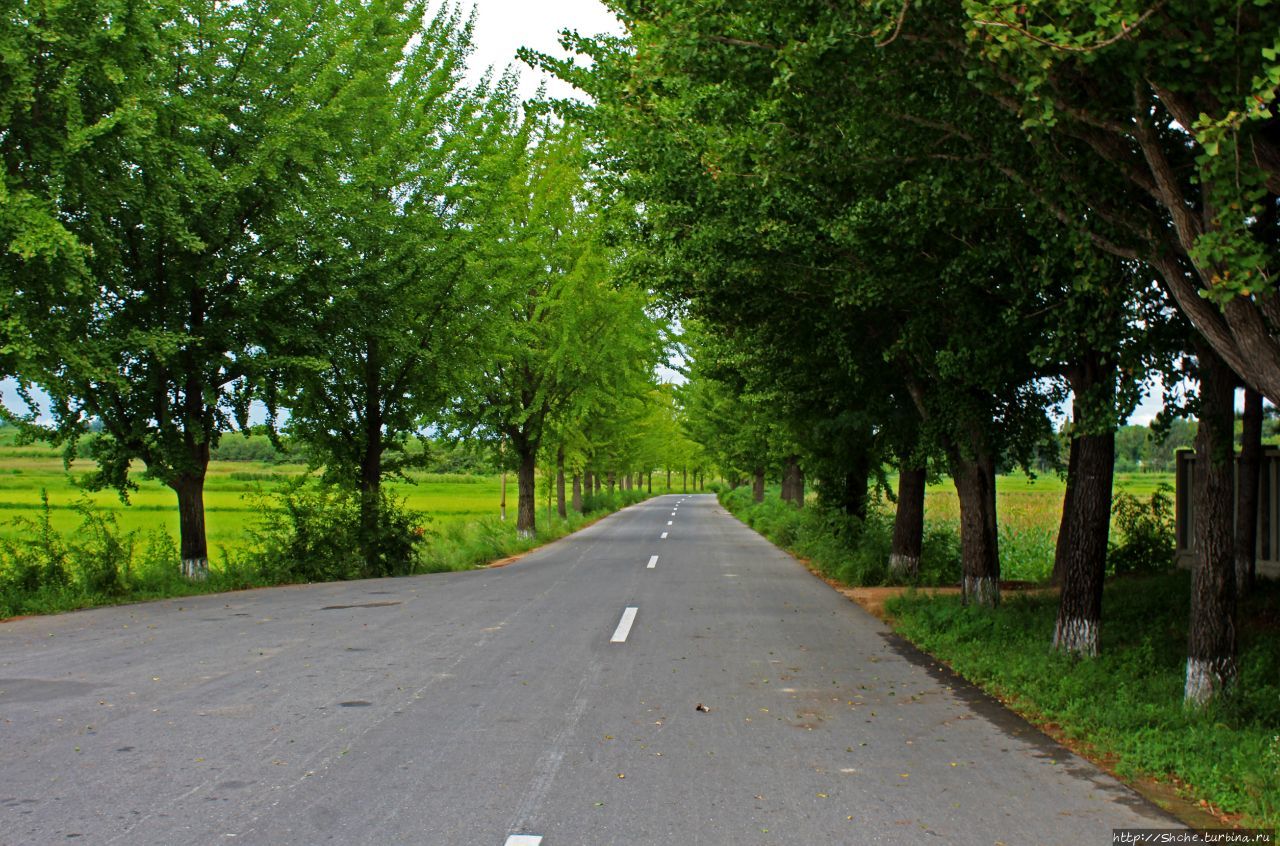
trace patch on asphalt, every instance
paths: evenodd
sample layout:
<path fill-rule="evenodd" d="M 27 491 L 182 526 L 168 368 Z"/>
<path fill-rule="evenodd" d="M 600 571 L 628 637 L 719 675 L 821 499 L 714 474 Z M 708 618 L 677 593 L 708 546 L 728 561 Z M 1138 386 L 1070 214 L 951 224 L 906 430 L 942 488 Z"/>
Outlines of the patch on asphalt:
<path fill-rule="evenodd" d="M 71 680 L 56 680 L 25 678 L 1 678 L 0 683 L 0 702 L 6 703 L 25 702 L 38 703 L 51 701 L 62 698 L 82 695 L 96 689 L 96 684 Z"/>
<path fill-rule="evenodd" d="M 401 601 L 375 601 L 366 603 L 346 604 L 323 606 L 320 610 L 337 610 L 359 608 L 367 608 L 392 606 L 401 604 Z"/>

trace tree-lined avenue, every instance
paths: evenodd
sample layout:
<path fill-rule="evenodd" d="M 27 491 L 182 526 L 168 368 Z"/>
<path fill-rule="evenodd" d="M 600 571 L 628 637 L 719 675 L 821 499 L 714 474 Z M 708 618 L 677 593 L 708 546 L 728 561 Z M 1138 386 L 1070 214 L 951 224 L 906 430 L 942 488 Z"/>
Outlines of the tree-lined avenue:
<path fill-rule="evenodd" d="M 668 495 L 634 506 L 506 567 L 475 572 L 291 587 L 200 597 L 13 621 L 0 628 L 0 712 L 7 741 L 0 761 L 5 843 L 50 843 L 78 834 L 93 843 L 341 843 L 503 844 L 512 834 L 543 838 L 542 844 L 914 843 L 936 834 L 950 844 L 1105 842 L 1114 827 L 1171 825 L 1163 813 L 902 644 L 887 629 L 727 514 L 709 495 L 688 497 L 652 570 L 657 532 L 680 497 Z M 610 634 L 626 607 L 638 608 L 626 642 L 610 643 Z"/>

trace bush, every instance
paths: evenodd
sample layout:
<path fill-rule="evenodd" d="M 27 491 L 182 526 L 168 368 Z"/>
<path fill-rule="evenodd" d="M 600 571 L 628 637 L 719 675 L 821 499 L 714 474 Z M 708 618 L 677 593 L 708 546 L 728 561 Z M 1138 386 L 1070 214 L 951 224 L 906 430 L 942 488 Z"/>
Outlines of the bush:
<path fill-rule="evenodd" d="M 224 575 L 214 572 L 207 583 L 190 583 L 180 575 L 177 546 L 167 532 L 121 532 L 114 514 L 97 511 L 87 499 L 71 506 L 82 517 L 80 526 L 66 537 L 52 527 L 52 508 L 42 491 L 42 506 L 37 519 L 18 517 L 9 523 L 19 529 L 19 538 L 0 540 L 0 617 L 29 613 L 46 613 L 136 599 L 214 591 L 226 588 Z"/>
<path fill-rule="evenodd" d="M 609 513 L 645 500 L 649 496 L 641 489 L 633 489 L 629 490 L 617 488 L 611 492 L 606 489 L 599 494 L 592 493 L 583 495 L 583 514 Z"/>
<path fill-rule="evenodd" d="M 271 498 L 259 493 L 257 501 L 263 512 L 257 525 L 248 530 L 252 540 L 250 555 L 263 579 L 274 583 L 328 581 L 408 574 L 414 570 L 417 549 L 425 541 L 427 516 L 404 508 L 404 500 L 383 490 L 378 493 L 378 523 L 370 535 L 361 526 L 361 492 L 349 488 L 323 483 L 304 476 L 275 491 Z"/>
<path fill-rule="evenodd" d="M 846 584 L 862 586 L 886 584 L 889 580 L 888 561 L 892 545 L 893 516 L 881 508 L 872 508 L 864 521 L 835 508 L 808 504 L 802 510 L 782 501 L 771 489 L 762 503 L 754 503 L 750 487 L 743 486 L 720 492 L 720 500 L 728 510 L 776 544 L 807 560 L 823 575 Z M 918 582 L 922 584 L 952 584 L 960 579 L 959 545 L 954 526 L 929 524 L 925 532 Z"/>
<path fill-rule="evenodd" d="M 1115 524 L 1121 536 L 1121 542 L 1111 545 L 1108 554 L 1108 569 L 1115 574 L 1166 571 L 1173 568 L 1176 540 L 1175 518 L 1172 495 L 1174 491 L 1169 485 L 1161 483 L 1146 503 L 1129 493 L 1118 493 L 1113 499 L 1113 512 Z"/>
<path fill-rule="evenodd" d="M 220 439 L 217 446 L 211 450 L 211 459 L 217 461 L 235 461 L 272 463 L 291 462 L 301 462 L 305 460 L 301 454 L 294 452 L 281 452 L 265 434 L 253 434 L 247 437 L 241 434 L 228 434 Z"/>

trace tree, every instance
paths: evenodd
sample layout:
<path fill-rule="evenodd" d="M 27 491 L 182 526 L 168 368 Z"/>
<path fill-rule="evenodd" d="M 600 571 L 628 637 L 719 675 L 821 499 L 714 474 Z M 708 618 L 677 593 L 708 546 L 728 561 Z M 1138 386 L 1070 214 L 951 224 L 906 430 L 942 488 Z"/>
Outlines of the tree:
<path fill-rule="evenodd" d="M 498 306 L 493 312 L 492 346 L 486 348 L 480 376 L 465 390 L 453 413 L 456 422 L 507 442 L 518 474 L 518 532 L 528 536 L 535 532 L 535 470 L 539 448 L 558 423 L 573 417 L 576 405 L 587 397 L 623 393 L 632 386 L 647 385 L 659 352 L 657 326 L 646 311 L 647 297 L 634 286 L 614 286 L 609 254 L 601 240 L 600 198 L 590 181 L 583 141 L 572 128 L 542 125 L 535 133 L 524 166 L 508 185 L 505 202 L 499 209 L 499 230 L 482 255 L 480 269 L 489 277 Z"/>
<path fill-rule="evenodd" d="M 281 390 L 270 397 L 290 410 L 288 430 L 304 443 L 329 480 L 358 491 L 366 571 L 369 575 L 390 573 L 398 563 L 380 560 L 376 539 L 381 531 L 382 480 L 430 459 L 427 450 L 410 450 L 423 426 L 436 423 L 477 365 L 485 323 L 493 305 L 472 258 L 480 254 L 495 200 L 491 186 L 502 183 L 523 152 L 511 78 L 473 90 L 463 86 L 464 60 L 470 48 L 471 27 L 455 8 L 444 6 L 425 27 L 416 20 L 398 30 L 400 61 L 366 71 L 359 94 L 363 106 L 291 206 L 283 211 L 268 236 L 278 268 L 268 308 L 294 318 L 278 324 L 266 347 L 280 365 Z"/>
<path fill-rule="evenodd" d="M 968 63 L 978 85 L 1013 110 L 1050 143 L 1039 145 L 1053 179 L 1042 193 L 1046 203 L 1089 232 L 1103 249 L 1123 258 L 1143 260 L 1159 273 L 1168 292 L 1192 325 L 1247 384 L 1274 402 L 1280 400 L 1280 294 L 1276 281 L 1280 191 L 1280 141 L 1274 107 L 1280 76 L 1279 45 L 1269 2 L 1242 4 L 1226 0 L 1161 2 L 1142 9 L 1128 0 L 1055 0 L 1015 15 L 1007 5 L 983 0 L 965 0 L 963 15 L 949 22 L 950 35 L 962 35 L 975 48 Z M 1123 198 L 1100 183 L 1080 180 L 1079 155 L 1088 156 L 1132 189 Z M 1080 191 L 1092 214 L 1073 214 L 1055 196 L 1061 186 Z"/>
<path fill-rule="evenodd" d="M 39 434 L 72 445 L 91 418 L 101 421 L 105 434 L 95 441 L 93 485 L 129 489 L 129 462 L 136 458 L 178 495 L 183 572 L 198 578 L 208 569 L 202 491 L 210 449 L 231 427 L 244 425 L 260 362 L 261 324 L 280 316 L 265 310 L 256 279 L 262 258 L 259 234 L 332 147 L 331 127 L 343 125 L 364 68 L 384 64 L 397 41 L 393 30 L 419 8 L 415 4 L 376 3 L 354 9 L 334 0 L 312 5 L 273 0 L 239 3 L 192 0 L 151 6 L 121 3 L 118 15 L 93 10 L 87 41 L 56 29 L 71 20 L 60 7 L 23 6 L 37 21 L 16 61 L 40 69 L 24 83 L 35 95 L 8 107 L 20 113 L 5 136 L 7 172 L 24 173 L 18 206 L 40 207 L 28 230 L 48 232 L 55 246 L 26 260 L 19 248 L 16 294 L 6 299 L 3 324 L 31 333 L 11 366 L 24 385 L 40 385 L 50 396 L 56 426 Z M 23 151 L 65 132 L 56 142 L 69 154 L 26 161 Z M 85 273 L 64 287 L 65 276 L 43 277 L 50 263 L 74 270 L 73 254 L 83 257 Z M 30 22 L 19 12 L 5 13 L 6 37 Z M 65 124 L 57 123 L 58 114 L 79 116 Z M 69 13 L 87 13 L 79 3 Z"/>

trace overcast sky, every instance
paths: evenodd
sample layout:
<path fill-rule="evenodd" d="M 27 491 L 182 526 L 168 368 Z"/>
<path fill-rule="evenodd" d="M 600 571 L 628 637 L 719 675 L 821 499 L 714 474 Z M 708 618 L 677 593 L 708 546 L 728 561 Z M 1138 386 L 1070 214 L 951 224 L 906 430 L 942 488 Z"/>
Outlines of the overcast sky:
<path fill-rule="evenodd" d="M 597 0 L 461 0 L 463 10 L 476 9 L 476 22 L 474 34 L 475 50 L 470 62 L 471 77 L 478 79 L 488 66 L 500 71 L 513 64 L 521 74 L 521 95 L 527 99 L 535 93 L 539 84 L 546 81 L 548 93 L 557 97 L 568 96 L 574 89 L 557 80 L 547 78 L 516 59 L 516 52 L 521 46 L 558 56 L 566 55 L 558 43 L 559 32 L 564 29 L 575 30 L 587 36 L 605 32 L 622 34 L 621 23 Z"/>

